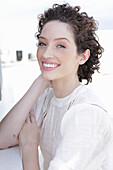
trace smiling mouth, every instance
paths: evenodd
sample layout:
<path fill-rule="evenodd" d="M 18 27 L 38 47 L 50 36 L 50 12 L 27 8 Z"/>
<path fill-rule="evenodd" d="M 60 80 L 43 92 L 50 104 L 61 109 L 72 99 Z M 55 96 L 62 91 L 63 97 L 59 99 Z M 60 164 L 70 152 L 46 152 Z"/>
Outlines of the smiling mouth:
<path fill-rule="evenodd" d="M 59 67 L 61 65 L 54 63 L 50 63 L 42 62 L 42 66 L 43 70 L 47 71 L 51 71 Z"/>

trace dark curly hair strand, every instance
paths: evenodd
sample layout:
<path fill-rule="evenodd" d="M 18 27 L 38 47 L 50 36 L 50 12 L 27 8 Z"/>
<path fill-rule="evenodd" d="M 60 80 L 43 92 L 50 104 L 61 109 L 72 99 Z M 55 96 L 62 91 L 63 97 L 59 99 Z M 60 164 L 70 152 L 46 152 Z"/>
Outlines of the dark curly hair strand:
<path fill-rule="evenodd" d="M 38 34 L 36 34 L 36 35 L 38 39 L 40 35 L 44 25 L 50 21 L 54 20 L 58 20 L 62 22 L 64 22 L 70 25 L 72 28 L 74 34 L 75 42 L 77 46 L 77 50 L 78 54 L 80 54 L 86 51 L 86 49 L 89 49 L 90 51 L 90 56 L 87 62 L 85 62 L 85 64 L 79 66 L 78 70 L 78 74 L 79 80 L 81 83 L 83 79 L 86 79 L 87 80 L 87 84 L 90 82 L 92 82 L 92 73 L 93 75 L 96 69 L 99 73 L 100 66 L 100 62 L 99 59 L 100 59 L 104 50 L 101 46 L 98 41 L 98 38 L 95 32 L 98 28 L 98 22 L 94 20 L 94 18 L 93 17 L 89 17 L 86 12 L 81 12 L 80 14 L 80 7 L 78 6 L 72 7 L 67 3 L 65 4 L 60 5 L 58 4 L 54 4 L 52 8 L 50 8 L 42 14 L 41 13 L 38 17 L 39 19 Z"/>

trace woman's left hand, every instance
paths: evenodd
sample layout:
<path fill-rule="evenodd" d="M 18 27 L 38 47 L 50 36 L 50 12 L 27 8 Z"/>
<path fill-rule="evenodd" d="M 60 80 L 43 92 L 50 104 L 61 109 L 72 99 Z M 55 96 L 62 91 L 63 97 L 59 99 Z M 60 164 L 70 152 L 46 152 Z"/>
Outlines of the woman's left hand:
<path fill-rule="evenodd" d="M 22 148 L 27 147 L 25 146 L 29 147 L 36 146 L 38 148 L 40 140 L 40 138 L 39 127 L 37 125 L 35 116 L 33 112 L 34 111 L 31 111 L 25 122 L 21 131 L 19 135 L 19 143 Z"/>

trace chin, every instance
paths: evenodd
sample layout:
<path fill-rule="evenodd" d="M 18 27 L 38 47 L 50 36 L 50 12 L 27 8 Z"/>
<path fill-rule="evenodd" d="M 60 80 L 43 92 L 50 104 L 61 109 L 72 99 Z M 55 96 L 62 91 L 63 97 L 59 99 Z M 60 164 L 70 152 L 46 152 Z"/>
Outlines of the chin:
<path fill-rule="evenodd" d="M 53 77 L 48 74 L 43 72 L 42 73 L 42 77 L 45 79 L 50 81 L 54 79 L 51 78 Z"/>

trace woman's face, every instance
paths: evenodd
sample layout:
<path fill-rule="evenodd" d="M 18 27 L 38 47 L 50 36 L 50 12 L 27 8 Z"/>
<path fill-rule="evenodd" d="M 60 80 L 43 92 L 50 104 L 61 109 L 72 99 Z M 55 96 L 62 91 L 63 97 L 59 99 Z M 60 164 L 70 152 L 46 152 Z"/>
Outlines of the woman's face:
<path fill-rule="evenodd" d="M 42 71 L 42 75 L 45 79 L 50 80 L 64 79 L 70 76 L 77 76 L 77 72 L 80 60 L 80 57 L 77 52 L 77 47 L 74 41 L 74 38 L 72 30 L 70 26 L 70 25 L 67 24 L 59 21 L 50 21 L 44 26 L 39 39 L 39 43 L 37 51 L 37 56 L 41 71 Z"/>

